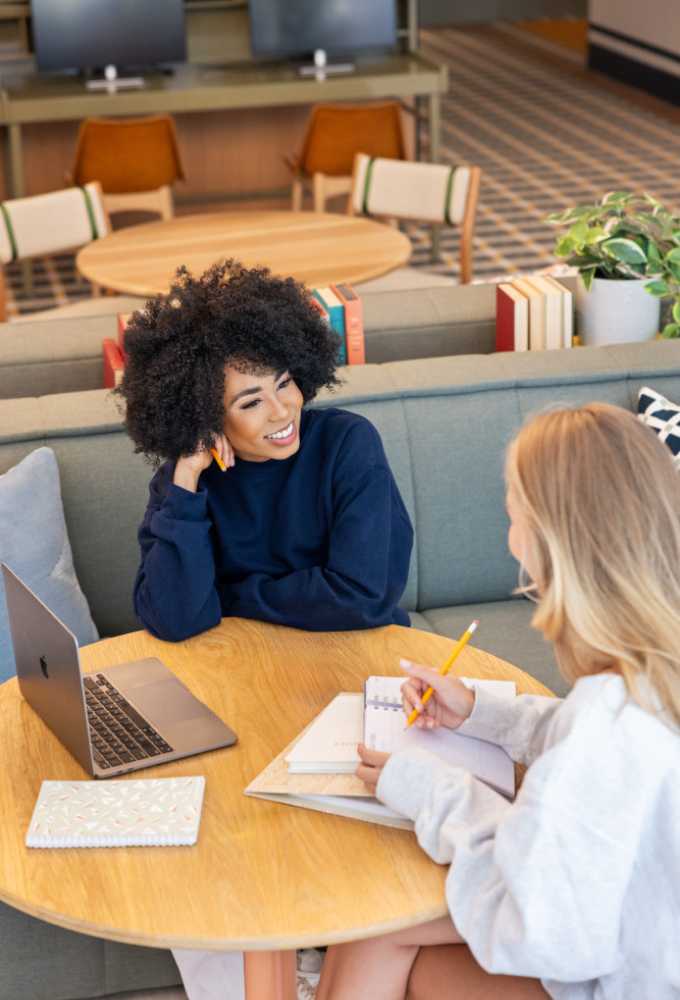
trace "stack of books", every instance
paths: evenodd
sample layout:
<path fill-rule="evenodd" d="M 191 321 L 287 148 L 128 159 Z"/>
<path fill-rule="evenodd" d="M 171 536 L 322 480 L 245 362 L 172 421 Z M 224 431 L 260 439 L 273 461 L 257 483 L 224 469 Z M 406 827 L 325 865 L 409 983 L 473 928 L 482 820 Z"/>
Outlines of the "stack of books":
<path fill-rule="evenodd" d="M 358 294 L 347 284 L 333 284 L 325 287 L 312 290 L 312 302 L 324 319 L 340 337 L 340 345 L 338 359 L 340 365 L 356 365 L 365 363 L 364 327 L 362 302 Z M 113 388 L 121 383 L 125 366 L 124 335 L 131 313 L 120 313 L 118 317 L 117 339 L 107 338 L 102 342 L 103 356 L 104 388 Z"/>
<path fill-rule="evenodd" d="M 326 287 L 314 289 L 312 293 L 312 301 L 324 318 L 339 336 L 341 340 L 338 359 L 340 365 L 365 364 L 365 354 L 364 331 L 362 302 L 357 293 L 347 284 L 333 284 Z"/>
<path fill-rule="evenodd" d="M 126 360 L 124 349 L 124 336 L 128 321 L 131 317 L 131 313 L 120 313 L 117 318 L 117 339 L 105 338 L 102 343 L 103 355 L 103 384 L 105 388 L 113 388 L 119 385 L 122 379 Z"/>
<path fill-rule="evenodd" d="M 496 285 L 496 351 L 519 351 L 570 348 L 573 342 L 573 296 L 571 291 L 550 275 L 531 275 Z"/>

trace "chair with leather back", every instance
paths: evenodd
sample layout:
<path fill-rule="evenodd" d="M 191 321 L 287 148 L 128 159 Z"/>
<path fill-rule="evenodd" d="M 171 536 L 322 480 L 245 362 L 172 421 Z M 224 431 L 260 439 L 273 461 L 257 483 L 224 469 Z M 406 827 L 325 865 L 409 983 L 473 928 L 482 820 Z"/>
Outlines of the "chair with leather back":
<path fill-rule="evenodd" d="M 355 153 L 362 152 L 369 155 L 405 159 L 406 147 L 401 118 L 401 105 L 396 101 L 360 105 L 336 104 L 319 104 L 312 107 L 300 154 L 284 158 L 293 175 L 292 186 L 292 210 L 301 210 L 305 185 L 312 185 L 314 211 L 325 211 L 327 198 L 350 192 Z"/>
<path fill-rule="evenodd" d="M 72 173 L 73 183 L 81 185 L 97 180 L 101 186 L 107 211 L 111 214 L 120 211 L 143 210 L 158 213 L 162 219 L 173 218 L 172 186 L 176 180 L 184 177 L 173 119 L 168 114 L 143 118 L 134 118 L 121 120 L 92 118 L 84 120 L 80 127 Z"/>
<path fill-rule="evenodd" d="M 0 262 L 4 265 L 14 261 L 23 261 L 76 249 L 109 233 L 110 226 L 99 183 L 93 182 L 86 185 L 35 196 L 0 202 Z M 0 322 L 7 319 L 6 291 L 4 270 L 0 269 Z"/>
<path fill-rule="evenodd" d="M 389 220 L 418 221 L 457 227 L 460 232 L 460 283 L 469 283 L 472 277 L 472 245 L 480 180 L 480 167 L 466 165 L 456 166 L 380 158 L 374 158 L 359 152 L 355 158 L 352 189 L 349 204 L 349 212 Z M 361 286 L 366 290 L 380 290 L 377 284 L 384 280 L 379 278 Z M 409 287 L 405 284 L 394 284 L 397 277 L 396 271 L 388 276 L 391 287 Z"/>

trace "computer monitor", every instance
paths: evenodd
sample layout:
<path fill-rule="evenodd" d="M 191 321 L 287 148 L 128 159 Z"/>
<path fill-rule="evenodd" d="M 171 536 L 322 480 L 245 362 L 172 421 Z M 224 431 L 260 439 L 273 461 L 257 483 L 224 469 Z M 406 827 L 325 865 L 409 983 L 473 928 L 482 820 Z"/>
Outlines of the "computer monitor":
<path fill-rule="evenodd" d="M 252 55 L 274 58 L 306 57 L 320 49 L 333 56 L 352 56 L 356 51 L 370 49 L 383 50 L 395 47 L 397 38 L 396 9 L 395 0 L 249 0 Z"/>
<path fill-rule="evenodd" d="M 149 69 L 165 63 L 181 62 L 186 59 L 186 40 L 184 6 L 183 0 L 31 0 L 33 35 L 37 66 L 40 71 L 76 70 L 91 71 L 109 66 L 131 69 Z"/>

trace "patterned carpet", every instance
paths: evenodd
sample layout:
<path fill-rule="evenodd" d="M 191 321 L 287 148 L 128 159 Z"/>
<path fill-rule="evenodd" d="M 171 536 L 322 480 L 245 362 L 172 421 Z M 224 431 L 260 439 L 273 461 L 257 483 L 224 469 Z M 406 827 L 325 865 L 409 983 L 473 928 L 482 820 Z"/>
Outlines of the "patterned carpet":
<path fill-rule="evenodd" d="M 442 158 L 451 164 L 470 162 L 483 168 L 474 255 L 474 280 L 487 280 L 514 273 L 535 270 L 553 263 L 554 230 L 543 221 L 547 213 L 570 204 L 591 200 L 607 190 L 625 188 L 645 190 L 673 206 L 680 202 L 677 164 L 680 160 L 680 128 L 648 107 L 629 102 L 591 77 L 570 71 L 569 63 L 546 59 L 545 49 L 527 47 L 527 33 L 513 25 L 499 24 L 491 27 L 439 28 L 422 31 L 423 53 L 449 66 L 450 92 L 443 101 L 442 128 L 443 137 Z M 18 266 L 9 267 L 10 312 L 28 312 L 71 301 L 87 294 L 87 286 L 75 273 L 72 258 L 66 256 L 35 265 L 34 289 L 29 295 L 23 290 Z M 429 258 L 429 231 L 418 227 L 408 230 L 414 244 L 413 265 L 457 278 L 457 236 L 450 230 L 442 233 L 442 260 L 433 266 Z"/>

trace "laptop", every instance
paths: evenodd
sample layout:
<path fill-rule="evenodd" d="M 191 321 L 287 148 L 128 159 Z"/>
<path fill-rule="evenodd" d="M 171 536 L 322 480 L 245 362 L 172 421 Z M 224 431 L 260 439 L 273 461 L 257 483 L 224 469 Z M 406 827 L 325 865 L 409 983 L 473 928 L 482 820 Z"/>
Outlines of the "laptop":
<path fill-rule="evenodd" d="M 191 693 L 159 659 L 148 658 L 110 667 L 93 674 L 81 674 L 77 639 L 46 606 L 5 564 L 0 563 L 4 579 L 8 613 L 15 654 L 17 675 L 21 694 L 83 768 L 96 778 L 108 778 L 235 744 L 237 737 L 211 710 Z"/>

